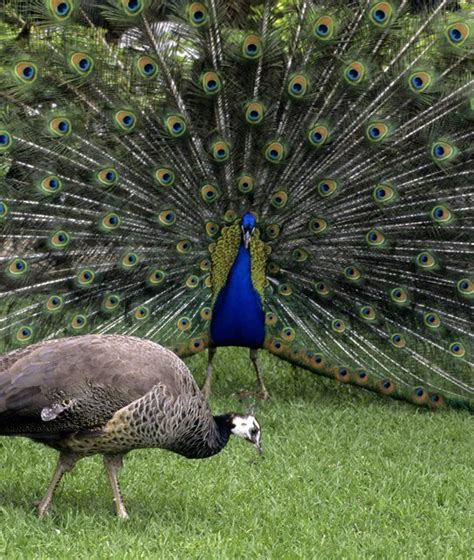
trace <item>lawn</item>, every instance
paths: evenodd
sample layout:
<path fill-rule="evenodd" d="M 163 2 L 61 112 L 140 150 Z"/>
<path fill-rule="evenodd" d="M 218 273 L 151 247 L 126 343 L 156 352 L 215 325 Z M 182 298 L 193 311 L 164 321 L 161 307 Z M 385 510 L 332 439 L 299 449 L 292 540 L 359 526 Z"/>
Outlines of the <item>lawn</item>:
<path fill-rule="evenodd" d="M 474 557 L 472 504 L 474 479 L 470 415 L 462 411 L 424 411 L 411 405 L 383 399 L 364 391 L 319 378 L 261 353 L 272 401 L 260 404 L 257 413 L 263 428 L 265 456 L 261 461 L 251 446 L 234 438 L 220 455 L 208 460 L 192 461 L 158 450 L 135 451 L 129 455 L 121 478 L 125 501 L 132 519 L 122 523 L 114 517 L 111 493 L 99 458 L 85 460 L 63 481 L 49 518 L 40 522 L 35 516 L 31 504 L 45 490 L 56 459 L 56 453 L 24 440 L 0 439 L 0 558 L 93 558 L 312 559 L 393 558 L 466 559 Z M 246 409 L 231 393 L 253 386 L 253 371 L 245 350 L 220 349 L 215 360 L 217 376 L 212 404 L 214 412 Z M 205 355 L 195 357 L 189 362 L 198 380 L 203 378 Z"/>

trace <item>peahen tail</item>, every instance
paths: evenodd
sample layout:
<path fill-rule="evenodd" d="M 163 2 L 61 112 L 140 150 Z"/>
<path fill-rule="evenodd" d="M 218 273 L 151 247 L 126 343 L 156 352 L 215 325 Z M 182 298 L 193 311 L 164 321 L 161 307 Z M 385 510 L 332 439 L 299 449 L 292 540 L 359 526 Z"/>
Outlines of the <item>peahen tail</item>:
<path fill-rule="evenodd" d="M 18 27 L 3 24 L 0 85 L 0 145 L 1 333 L 4 349 L 45 339 L 88 332 L 136 335 L 167 344 L 183 357 L 220 343 L 259 346 L 311 371 L 420 404 L 472 406 L 473 387 L 472 340 L 472 276 L 473 116 L 474 104 L 471 60 L 474 46 L 474 18 L 464 1 L 439 0 L 424 9 L 420 1 L 397 0 L 192 1 L 112 0 L 98 3 L 99 16 L 90 14 L 90 3 L 73 0 L 36 0 L 30 4 L 32 26 L 27 37 L 18 37 Z M 22 1 L 8 0 L 8 14 L 20 9 Z"/>

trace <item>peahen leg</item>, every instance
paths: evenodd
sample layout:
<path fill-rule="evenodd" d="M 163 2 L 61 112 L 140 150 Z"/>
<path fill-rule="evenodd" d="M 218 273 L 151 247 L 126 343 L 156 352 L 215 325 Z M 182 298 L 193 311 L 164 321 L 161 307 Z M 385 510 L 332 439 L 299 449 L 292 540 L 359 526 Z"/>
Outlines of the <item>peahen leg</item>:
<path fill-rule="evenodd" d="M 269 398 L 269 394 L 264 384 L 263 377 L 258 364 L 258 349 L 250 349 L 250 358 L 254 366 L 256 372 L 257 380 L 257 393 L 259 397 L 263 400 L 267 400 Z"/>
<path fill-rule="evenodd" d="M 121 519 L 126 519 L 129 517 L 125 508 L 118 479 L 118 476 L 123 466 L 123 455 L 119 455 L 104 455 L 104 464 L 112 489 L 117 516 Z"/>
<path fill-rule="evenodd" d="M 36 504 L 38 516 L 42 518 L 48 513 L 55 491 L 64 474 L 71 471 L 81 456 L 71 453 L 61 452 L 58 461 L 53 477 L 46 493 L 42 500 L 37 504 Z"/>
<path fill-rule="evenodd" d="M 208 364 L 206 378 L 201 390 L 205 398 L 208 399 L 211 393 L 211 382 L 213 370 L 212 362 L 216 352 L 216 348 L 211 346 L 208 349 Z"/>

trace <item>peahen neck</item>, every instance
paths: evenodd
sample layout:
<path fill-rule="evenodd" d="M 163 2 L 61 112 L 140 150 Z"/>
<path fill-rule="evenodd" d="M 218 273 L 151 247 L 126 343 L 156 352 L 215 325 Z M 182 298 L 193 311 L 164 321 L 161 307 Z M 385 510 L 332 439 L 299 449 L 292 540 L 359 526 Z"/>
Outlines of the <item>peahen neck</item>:
<path fill-rule="evenodd" d="M 242 346 L 252 348 L 258 348 L 262 346 L 265 338 L 265 317 L 261 297 L 253 285 L 251 271 L 251 256 L 250 251 L 241 241 L 237 256 L 231 268 L 225 285 L 220 291 L 214 305 L 211 326 L 211 338 L 214 346 Z"/>

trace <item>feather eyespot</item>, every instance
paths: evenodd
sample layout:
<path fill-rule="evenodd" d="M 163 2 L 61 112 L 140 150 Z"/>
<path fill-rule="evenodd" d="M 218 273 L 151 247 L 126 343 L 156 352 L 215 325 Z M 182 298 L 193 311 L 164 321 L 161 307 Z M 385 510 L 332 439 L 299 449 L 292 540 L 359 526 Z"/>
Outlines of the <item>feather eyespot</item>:
<path fill-rule="evenodd" d="M 272 224 L 268 224 L 265 228 L 265 232 L 268 239 L 273 240 L 277 239 L 280 234 L 281 228 L 279 224 L 274 223 Z"/>
<path fill-rule="evenodd" d="M 449 346 L 449 351 L 453 356 L 457 358 L 461 358 L 465 356 L 466 352 L 466 350 L 462 342 L 458 341 L 454 341 L 456 342 L 452 342 Z"/>
<path fill-rule="evenodd" d="M 193 246 L 190 240 L 184 239 L 186 240 L 180 240 L 176 245 L 176 249 L 178 253 L 178 254 L 183 255 L 188 254 L 192 251 L 193 247 Z"/>
<path fill-rule="evenodd" d="M 309 82 L 306 76 L 302 74 L 294 74 L 290 79 L 288 83 L 287 90 L 288 94 L 292 99 L 299 100 L 305 97 L 308 92 L 309 88 Z"/>
<path fill-rule="evenodd" d="M 454 215 L 448 207 L 444 205 L 438 204 L 432 208 L 431 213 L 430 211 L 430 216 L 432 220 L 435 224 L 444 225 L 448 225 L 454 223 Z"/>
<path fill-rule="evenodd" d="M 136 115 L 132 111 L 126 110 L 118 110 L 114 115 L 114 121 L 117 128 L 124 133 L 128 133 L 132 132 L 135 128 L 137 123 L 137 119 Z"/>
<path fill-rule="evenodd" d="M 328 228 L 328 222 L 324 219 L 320 217 L 314 217 L 310 220 L 309 224 L 309 228 L 310 232 L 318 236 L 324 233 Z"/>
<path fill-rule="evenodd" d="M 283 209 L 286 205 L 288 201 L 288 194 L 284 191 L 277 191 L 271 195 L 271 197 L 270 201 L 273 207 L 277 209 Z"/>
<path fill-rule="evenodd" d="M 109 294 L 104 297 L 103 301 L 102 306 L 103 311 L 108 312 L 114 311 L 116 309 L 120 306 L 121 300 L 120 296 L 117 294 Z"/>
<path fill-rule="evenodd" d="M 136 60 L 136 67 L 140 76 L 146 80 L 150 80 L 156 77 L 158 73 L 158 65 L 155 59 L 149 56 L 143 55 Z"/>
<path fill-rule="evenodd" d="M 377 316 L 376 312 L 374 308 L 370 306 L 362 306 L 359 310 L 359 315 L 361 319 L 368 322 L 372 322 L 377 320 Z"/>
<path fill-rule="evenodd" d="M 392 302 L 398 305 L 405 305 L 409 303 L 409 299 L 407 291 L 403 288 L 399 287 L 395 287 L 390 290 L 389 294 Z"/>
<path fill-rule="evenodd" d="M 155 287 L 161 284 L 162 284 L 165 279 L 166 275 L 165 274 L 162 270 L 158 269 L 155 269 L 148 273 L 147 278 L 147 285 L 151 287 Z"/>
<path fill-rule="evenodd" d="M 205 321 L 209 321 L 212 317 L 212 312 L 211 308 L 206 306 L 201 309 L 200 314 L 201 319 Z"/>
<path fill-rule="evenodd" d="M 214 160 L 215 161 L 220 163 L 224 162 L 228 160 L 230 156 L 230 145 L 226 142 L 221 140 L 221 141 L 214 142 L 211 146 L 211 154 Z"/>
<path fill-rule="evenodd" d="M 359 385 L 366 385 L 369 381 L 369 377 L 366 371 L 364 370 L 358 370 L 355 375 L 354 378 L 355 383 Z"/>
<path fill-rule="evenodd" d="M 177 327 L 181 332 L 185 332 L 191 329 L 192 325 L 192 320 L 187 317 L 182 317 L 178 319 L 177 323 Z"/>
<path fill-rule="evenodd" d="M 56 117 L 51 119 L 48 125 L 49 131 L 56 137 L 61 138 L 70 136 L 72 132 L 72 127 L 71 122 L 68 118 L 64 117 Z"/>
<path fill-rule="evenodd" d="M 62 189 L 63 186 L 60 178 L 54 175 L 50 175 L 39 181 L 38 188 L 41 193 L 48 195 L 53 195 L 59 193 Z"/>
<path fill-rule="evenodd" d="M 378 184 L 374 189 L 372 194 L 374 201 L 382 206 L 391 204 L 397 200 L 398 194 L 397 190 L 392 186 L 388 184 Z"/>
<path fill-rule="evenodd" d="M 38 76 L 38 67 L 34 63 L 26 61 L 21 61 L 16 64 L 14 68 L 14 73 L 17 79 L 21 82 L 25 84 L 31 84 L 37 80 Z"/>
<path fill-rule="evenodd" d="M 20 258 L 15 258 L 9 262 L 7 267 L 7 271 L 10 276 L 14 278 L 18 278 L 24 275 L 28 272 L 29 268 L 28 262 L 24 259 Z"/>
<path fill-rule="evenodd" d="M 321 147 L 328 143 L 330 136 L 330 132 L 327 126 L 319 123 L 310 127 L 307 133 L 307 139 L 310 145 L 317 148 Z"/>
<path fill-rule="evenodd" d="M 0 153 L 3 153 L 10 149 L 13 143 L 12 137 L 10 133 L 6 130 L 4 129 L 0 129 Z"/>
<path fill-rule="evenodd" d="M 126 269 L 131 269 L 135 267 L 139 262 L 139 258 L 137 254 L 133 252 L 127 252 L 122 256 L 121 261 L 121 266 Z"/>
<path fill-rule="evenodd" d="M 258 102 L 251 102 L 244 105 L 244 118 L 247 124 L 252 125 L 256 125 L 261 124 L 264 118 L 265 114 L 265 109 L 262 103 Z"/>
<path fill-rule="evenodd" d="M 317 353 L 316 353 L 312 355 L 310 362 L 311 362 L 311 366 L 315 369 L 322 369 L 326 367 L 326 360 L 323 354 Z"/>
<path fill-rule="evenodd" d="M 350 265 L 345 268 L 343 272 L 346 279 L 352 282 L 358 282 L 362 279 L 362 274 L 359 268 L 353 265 Z"/>
<path fill-rule="evenodd" d="M 439 329 L 441 326 L 441 320 L 439 314 L 434 312 L 429 312 L 424 314 L 424 318 L 423 319 L 425 326 L 426 326 L 431 329 Z"/>
<path fill-rule="evenodd" d="M 86 53 L 82 52 L 77 52 L 70 55 L 69 61 L 71 68 L 79 75 L 83 77 L 88 76 L 92 72 L 94 65 L 94 61 L 91 56 Z"/>
<path fill-rule="evenodd" d="M 282 283 L 278 288 L 278 293 L 283 296 L 286 297 L 291 296 L 293 292 L 293 290 L 289 283 Z"/>
<path fill-rule="evenodd" d="M 474 294 L 474 282 L 469 278 L 462 278 L 457 282 L 456 287 L 457 290 L 460 295 L 466 297 L 472 297 Z"/>
<path fill-rule="evenodd" d="M 9 208 L 5 201 L 0 201 L 0 220 L 6 219 L 5 218 L 8 216 L 9 212 Z"/>
<path fill-rule="evenodd" d="M 193 27 L 200 27 L 206 24 L 209 16 L 208 11 L 206 7 L 203 3 L 197 2 L 192 2 L 187 9 L 188 19 L 190 23 Z"/>
<path fill-rule="evenodd" d="M 322 281 L 319 281 L 315 283 L 315 287 L 316 293 L 320 296 L 324 298 L 326 298 L 331 295 L 332 292 L 329 286 L 326 282 Z"/>
<path fill-rule="evenodd" d="M 386 379 L 384 380 L 380 380 L 377 384 L 378 389 L 380 393 L 387 396 L 393 394 L 396 390 L 396 384 L 391 381 Z"/>
<path fill-rule="evenodd" d="M 75 8 L 75 3 L 71 0 L 47 0 L 47 5 L 50 12 L 56 20 L 60 21 L 64 21 L 71 17 L 73 13 Z"/>
<path fill-rule="evenodd" d="M 335 372 L 335 378 L 339 381 L 343 383 L 347 383 L 351 381 L 351 375 L 349 371 L 346 367 L 339 367 Z"/>
<path fill-rule="evenodd" d="M 138 15 L 142 12 L 144 8 L 144 4 L 143 0 L 121 0 L 121 4 L 122 10 L 124 14 L 130 17 L 134 17 Z"/>
<path fill-rule="evenodd" d="M 334 332 L 341 334 L 341 333 L 345 332 L 345 331 L 347 327 L 346 322 L 341 319 L 335 318 L 331 323 L 331 327 Z"/>
<path fill-rule="evenodd" d="M 113 231 L 119 228 L 122 224 L 122 220 L 120 216 L 115 212 L 110 212 L 101 218 L 99 224 L 101 231 L 109 232 Z"/>
<path fill-rule="evenodd" d="M 16 337 L 17 342 L 24 343 L 30 342 L 32 340 L 33 336 L 33 330 L 31 327 L 27 326 L 21 326 L 16 332 L 15 339 Z"/>
<path fill-rule="evenodd" d="M 335 23 L 332 17 L 327 15 L 319 16 L 314 25 L 314 34 L 317 39 L 321 41 L 328 41 L 332 39 L 334 35 L 335 27 Z"/>
<path fill-rule="evenodd" d="M 373 143 L 378 143 L 383 141 L 389 136 L 390 130 L 389 126 L 383 122 L 378 121 L 370 124 L 366 127 L 365 131 L 365 135 L 368 140 Z"/>
<path fill-rule="evenodd" d="M 150 312 L 148 307 L 146 306 L 140 306 L 135 309 L 134 314 L 134 319 L 140 322 L 146 320 L 149 316 Z"/>
<path fill-rule="evenodd" d="M 454 159 L 458 152 L 457 148 L 453 145 L 445 141 L 437 141 L 432 144 L 430 153 L 433 160 L 438 163 L 446 163 Z"/>
<path fill-rule="evenodd" d="M 401 349 L 401 348 L 405 348 L 406 344 L 406 339 L 404 335 L 400 333 L 395 333 L 390 336 L 389 340 L 392 345 L 396 348 Z"/>
<path fill-rule="evenodd" d="M 98 171 L 96 176 L 99 186 L 104 187 L 111 187 L 115 186 L 118 182 L 120 177 L 117 171 L 112 167 L 108 167 Z"/>
<path fill-rule="evenodd" d="M 202 74 L 200 78 L 200 83 L 203 90 L 208 96 L 213 96 L 220 92 L 222 86 L 222 82 L 219 74 L 213 71 L 207 71 Z"/>
<path fill-rule="evenodd" d="M 187 131 L 187 126 L 185 121 L 183 117 L 179 115 L 169 115 L 165 120 L 165 126 L 169 134 L 174 138 L 178 138 L 183 136 Z"/>
<path fill-rule="evenodd" d="M 438 268 L 438 262 L 435 256 L 431 252 L 427 251 L 423 251 L 416 256 L 415 261 L 417 266 L 423 270 L 434 270 Z"/>
<path fill-rule="evenodd" d="M 196 275 L 190 275 L 186 280 L 186 287 L 190 289 L 194 289 L 198 287 L 199 285 L 199 277 Z"/>
<path fill-rule="evenodd" d="M 207 184 L 202 186 L 200 190 L 201 198 L 204 202 L 208 203 L 212 203 L 219 199 L 221 193 L 217 186 L 211 184 Z"/>
<path fill-rule="evenodd" d="M 158 220 L 161 225 L 165 227 L 169 227 L 175 224 L 177 218 L 175 213 L 174 210 L 168 209 L 160 212 L 158 216 Z"/>
<path fill-rule="evenodd" d="M 87 317 L 82 314 L 78 314 L 73 316 L 71 320 L 69 325 L 72 330 L 75 331 L 79 331 L 83 329 L 87 326 Z"/>
<path fill-rule="evenodd" d="M 219 226 L 217 223 L 209 221 L 210 222 L 206 222 L 205 227 L 206 233 L 208 237 L 215 237 L 219 232 Z"/>
<path fill-rule="evenodd" d="M 372 24 L 378 28 L 386 28 L 390 24 L 393 14 L 393 6 L 388 2 L 385 1 L 381 2 L 377 2 L 371 9 L 369 13 L 369 18 Z"/>
<path fill-rule="evenodd" d="M 63 230 L 59 230 L 54 232 L 49 236 L 48 243 L 49 247 L 54 250 L 58 250 L 67 248 L 70 242 L 70 237 L 69 233 Z"/>
<path fill-rule="evenodd" d="M 173 170 L 167 167 L 161 167 L 155 171 L 154 177 L 160 187 L 170 187 L 174 186 L 175 180 L 175 174 Z"/>
<path fill-rule="evenodd" d="M 347 83 L 351 85 L 359 85 L 365 80 L 367 72 L 365 65 L 359 61 L 353 61 L 344 68 L 344 77 Z"/>
<path fill-rule="evenodd" d="M 272 163 L 279 163 L 283 161 L 286 156 L 285 149 L 282 143 L 274 141 L 268 144 L 265 149 L 264 153 L 266 160 Z"/>
<path fill-rule="evenodd" d="M 339 187 L 339 182 L 333 179 L 328 178 L 326 179 L 322 179 L 318 184 L 318 192 L 320 196 L 325 198 L 331 196 L 335 194 Z"/>
<path fill-rule="evenodd" d="M 58 311 L 62 309 L 64 305 L 64 301 L 62 297 L 56 294 L 49 297 L 46 302 L 46 310 L 51 313 L 57 312 Z"/>
<path fill-rule="evenodd" d="M 244 194 L 247 194 L 253 191 L 255 186 L 255 180 L 253 176 L 247 175 L 241 175 L 238 180 L 237 185 L 239 191 Z"/>
<path fill-rule="evenodd" d="M 426 390 L 422 387 L 420 386 L 421 387 L 416 387 L 413 391 L 411 397 L 412 397 L 412 401 L 416 404 L 421 405 L 426 403 L 428 399 L 428 394 Z"/>
<path fill-rule="evenodd" d="M 259 59 L 262 55 L 263 51 L 261 39 L 258 35 L 251 33 L 244 37 L 241 48 L 241 53 L 244 58 L 249 61 L 254 61 Z"/>
<path fill-rule="evenodd" d="M 445 33 L 449 43 L 453 46 L 457 48 L 461 47 L 466 41 L 470 34 L 470 28 L 468 24 L 464 22 L 457 22 L 452 24 L 447 27 Z"/>
<path fill-rule="evenodd" d="M 418 71 L 411 74 L 408 78 L 408 85 L 411 91 L 416 94 L 423 93 L 427 91 L 430 87 L 432 85 L 433 79 L 430 73 L 426 71 Z"/>
<path fill-rule="evenodd" d="M 282 329 L 280 333 L 280 337 L 286 342 L 292 342 L 295 340 L 296 336 L 296 332 L 293 328 L 287 327 L 286 327 Z"/>
<path fill-rule="evenodd" d="M 276 314 L 272 312 L 267 312 L 265 316 L 265 324 L 268 326 L 275 326 L 278 321 L 278 318 Z"/>
<path fill-rule="evenodd" d="M 387 242 L 386 238 L 380 229 L 374 228 L 369 231 L 366 235 L 366 241 L 369 247 L 377 248 L 381 248 L 386 246 Z"/>
<path fill-rule="evenodd" d="M 76 277 L 76 283 L 78 287 L 87 287 L 91 286 L 94 282 L 95 278 L 95 274 L 93 270 L 89 268 L 86 268 L 80 271 L 79 271 Z"/>

